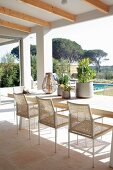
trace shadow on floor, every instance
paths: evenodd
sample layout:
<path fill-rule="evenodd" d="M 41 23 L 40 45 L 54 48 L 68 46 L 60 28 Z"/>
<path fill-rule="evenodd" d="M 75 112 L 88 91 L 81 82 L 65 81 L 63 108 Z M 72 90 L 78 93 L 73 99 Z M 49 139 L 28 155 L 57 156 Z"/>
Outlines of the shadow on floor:
<path fill-rule="evenodd" d="M 41 137 L 41 143 L 42 144 L 38 145 L 38 135 L 31 134 L 31 140 L 28 139 L 28 130 L 24 129 L 19 132 L 19 135 L 16 134 L 16 127 L 14 124 L 7 121 L 1 121 L 0 124 L 0 170 L 83 170 L 87 170 L 92 169 L 92 158 L 89 156 L 84 155 L 84 153 L 79 153 L 79 152 L 75 150 L 71 150 L 71 156 L 69 159 L 67 156 L 67 150 L 66 146 L 63 146 L 58 144 L 57 147 L 57 152 L 55 155 L 54 150 L 54 142 L 51 141 L 47 139 Z M 107 158 L 109 158 L 109 153 L 104 153 L 95 158 L 95 169 L 98 170 L 107 170 L 112 168 L 109 168 L 109 162 L 105 162 L 105 163 L 101 162 L 100 160 Z M 75 145 L 76 141 L 75 141 L 70 145 L 75 149 Z M 105 146 L 109 144 L 104 142 Z M 84 142 L 81 139 L 80 143 Z M 66 145 L 68 144 L 64 144 L 62 145 Z"/>

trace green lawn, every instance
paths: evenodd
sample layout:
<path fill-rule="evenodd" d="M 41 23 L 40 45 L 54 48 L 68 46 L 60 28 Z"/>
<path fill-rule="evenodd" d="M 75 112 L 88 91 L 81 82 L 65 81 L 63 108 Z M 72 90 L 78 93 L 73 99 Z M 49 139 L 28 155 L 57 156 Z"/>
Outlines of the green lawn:
<path fill-rule="evenodd" d="M 113 96 L 113 87 L 108 87 L 110 88 L 105 88 L 104 90 L 95 92 L 95 94 L 100 95 Z"/>

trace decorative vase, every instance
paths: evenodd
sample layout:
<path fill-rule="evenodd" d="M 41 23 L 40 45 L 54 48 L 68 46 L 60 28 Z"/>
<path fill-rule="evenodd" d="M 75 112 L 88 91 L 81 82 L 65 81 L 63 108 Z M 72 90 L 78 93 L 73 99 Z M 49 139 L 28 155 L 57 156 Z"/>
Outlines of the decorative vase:
<path fill-rule="evenodd" d="M 57 94 L 58 96 L 62 96 L 62 87 L 61 89 L 60 85 L 58 85 Z"/>
<path fill-rule="evenodd" d="M 56 91 L 57 88 L 56 81 L 55 81 L 52 73 L 48 72 L 47 74 L 46 72 L 42 85 L 42 89 L 45 93 L 50 94 Z"/>
<path fill-rule="evenodd" d="M 62 91 L 62 98 L 67 99 L 71 98 L 70 97 L 70 91 Z"/>

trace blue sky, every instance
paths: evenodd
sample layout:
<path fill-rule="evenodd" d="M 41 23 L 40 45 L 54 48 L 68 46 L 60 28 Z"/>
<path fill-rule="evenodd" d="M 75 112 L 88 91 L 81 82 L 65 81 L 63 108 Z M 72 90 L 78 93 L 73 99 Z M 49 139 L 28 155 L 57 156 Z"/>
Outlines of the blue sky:
<path fill-rule="evenodd" d="M 87 50 L 100 49 L 104 51 L 109 54 L 108 55 L 107 58 L 109 58 L 109 61 L 106 61 L 102 64 L 105 65 L 113 65 L 113 44 L 112 40 L 113 34 L 113 15 L 112 17 L 108 17 L 91 21 L 81 23 L 56 29 L 53 30 L 51 36 L 54 38 L 66 38 L 76 42 L 80 45 L 81 45 L 84 50 Z M 0 51 L 2 55 L 6 54 L 6 53 L 10 52 L 13 47 L 17 46 L 17 44 L 12 44 L 14 45 L 2 46 L 0 47 Z M 33 36 L 31 36 L 31 43 L 35 45 L 35 41 Z"/>

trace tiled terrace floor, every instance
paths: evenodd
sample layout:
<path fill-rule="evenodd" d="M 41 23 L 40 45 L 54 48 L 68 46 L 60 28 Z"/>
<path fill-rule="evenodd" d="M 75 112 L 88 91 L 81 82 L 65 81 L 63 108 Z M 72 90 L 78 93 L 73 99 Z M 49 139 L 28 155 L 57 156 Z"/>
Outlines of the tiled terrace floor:
<path fill-rule="evenodd" d="M 77 146 L 76 135 L 71 135 L 71 156 L 69 159 L 67 156 L 67 126 L 58 129 L 58 137 L 57 154 L 54 153 L 54 129 L 50 129 L 50 128 L 45 126 L 41 126 L 42 130 L 41 131 L 41 143 L 42 144 L 38 145 L 38 138 L 37 125 L 35 128 L 33 125 L 31 140 L 28 139 L 27 120 L 24 121 L 25 125 L 23 129 L 19 133 L 17 136 L 16 131 L 16 125 L 14 115 L 14 105 L 12 100 L 8 98 L 3 98 L 0 107 L 0 170 L 88 170 L 92 169 L 92 157 L 91 159 L 92 144 L 91 140 L 79 137 L 79 142 Z M 102 141 L 100 138 L 95 141 L 96 150 L 95 157 L 95 170 L 106 170 L 111 169 L 109 166 L 110 154 L 111 132 L 103 136 Z M 112 120 L 104 118 L 104 121 L 112 122 Z M 37 120 L 35 117 L 35 124 L 37 124 Z M 31 123 L 34 124 L 34 119 Z"/>

